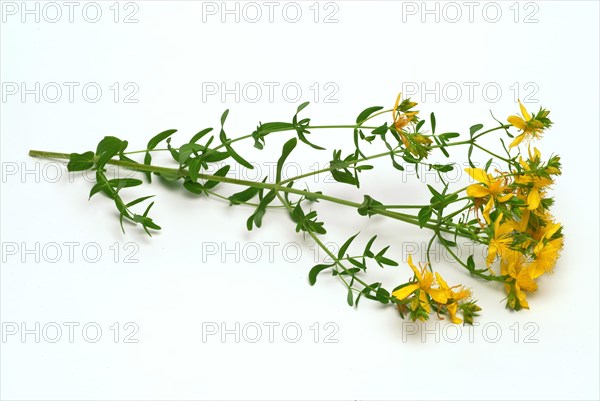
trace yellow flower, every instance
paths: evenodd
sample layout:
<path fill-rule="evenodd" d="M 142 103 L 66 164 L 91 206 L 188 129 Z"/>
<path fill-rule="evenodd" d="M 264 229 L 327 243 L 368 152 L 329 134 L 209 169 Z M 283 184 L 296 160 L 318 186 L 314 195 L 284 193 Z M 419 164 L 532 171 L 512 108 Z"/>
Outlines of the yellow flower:
<path fill-rule="evenodd" d="M 516 309 L 524 308 L 529 309 L 528 303 L 526 299 L 526 292 L 531 293 L 537 291 L 537 286 L 532 275 L 532 266 L 525 263 L 525 258 L 522 254 L 512 253 L 509 257 L 501 260 L 501 275 L 508 275 L 510 278 L 505 287 L 508 294 L 509 294 L 508 303 L 511 308 Z M 513 289 L 516 300 L 513 296 Z"/>
<path fill-rule="evenodd" d="M 436 272 L 435 274 L 437 282 L 442 290 L 448 291 L 447 292 L 448 297 L 453 301 L 447 304 L 446 307 L 450 316 L 452 323 L 457 324 L 462 323 L 462 319 L 458 318 L 456 315 L 458 308 L 458 301 L 466 299 L 471 296 L 471 292 L 467 289 L 462 286 L 449 287 L 443 278 Z M 456 291 L 452 290 L 455 288 L 459 289 Z"/>
<path fill-rule="evenodd" d="M 539 207 L 543 194 L 542 190 L 554 183 L 553 180 L 548 177 L 541 176 L 535 173 L 519 174 L 515 179 L 515 183 L 528 186 L 529 189 L 526 201 L 528 205 L 527 210 L 534 210 Z M 521 157 L 520 162 L 521 166 L 526 170 L 530 170 L 532 169 L 531 165 L 539 163 L 541 155 L 538 149 L 534 147 L 534 153 L 532 154 L 529 148 L 529 161 L 524 161 Z M 551 171 L 550 173 L 554 173 L 554 169 L 550 166 Z"/>
<path fill-rule="evenodd" d="M 392 112 L 393 116 L 393 125 L 399 133 L 411 122 L 418 113 L 418 111 L 407 111 L 418 104 L 407 99 L 400 103 L 401 93 L 398 95 Z"/>
<path fill-rule="evenodd" d="M 448 293 L 445 289 L 431 287 L 435 284 L 434 276 L 433 273 L 427 270 L 427 264 L 419 270 L 413 263 L 411 254 L 408 257 L 408 264 L 413 271 L 417 282 L 403 287 L 393 292 L 392 295 L 399 300 L 405 299 L 412 294 L 417 291 L 420 305 L 429 313 L 431 312 L 430 305 L 426 295 L 429 295 L 436 303 L 445 304 L 448 300 Z"/>
<path fill-rule="evenodd" d="M 511 250 L 510 246 L 512 245 L 513 241 L 512 233 L 515 229 L 515 223 L 511 221 L 507 221 L 501 224 L 501 220 L 503 219 L 503 215 L 501 212 L 494 222 L 493 227 L 493 236 L 490 240 L 488 246 L 488 254 L 486 260 L 488 268 L 495 261 L 497 256 L 505 259 L 508 255 L 518 251 Z"/>
<path fill-rule="evenodd" d="M 489 216 L 495 201 L 502 203 L 508 201 L 513 195 L 512 193 L 504 194 L 511 189 L 506 185 L 506 180 L 502 178 L 496 178 L 482 169 L 476 168 L 466 168 L 465 171 L 474 179 L 483 184 L 473 184 L 468 187 L 466 191 L 467 195 L 476 198 L 484 198 L 490 195 L 490 197 L 483 212 L 484 217 L 487 223 L 490 224 L 490 220 Z"/>
<path fill-rule="evenodd" d="M 561 227 L 561 225 L 557 223 L 550 223 L 534 234 L 534 238 L 539 237 L 538 243 L 534 249 L 534 253 L 535 259 L 531 262 L 532 276 L 534 279 L 546 273 L 552 271 L 555 265 L 563 246 L 563 238 L 561 237 L 551 239 L 558 231 Z"/>
<path fill-rule="evenodd" d="M 510 145 L 509 148 L 517 146 L 526 138 L 533 138 L 537 139 L 545 128 L 551 124 L 546 118 L 549 112 L 545 110 L 541 110 L 540 120 L 533 117 L 530 114 L 519 99 L 519 103 L 522 116 L 514 115 L 508 117 L 508 122 L 523 132 L 515 138 Z M 543 121 L 547 121 L 545 125 Z"/>

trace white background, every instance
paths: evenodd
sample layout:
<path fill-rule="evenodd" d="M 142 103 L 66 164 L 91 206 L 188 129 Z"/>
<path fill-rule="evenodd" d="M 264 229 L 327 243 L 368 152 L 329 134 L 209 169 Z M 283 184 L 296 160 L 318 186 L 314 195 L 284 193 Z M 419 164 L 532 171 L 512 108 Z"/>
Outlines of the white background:
<path fill-rule="evenodd" d="M 97 2 L 103 14 L 96 24 L 85 20 L 80 2 L 70 23 L 66 5 L 57 2 L 63 18 L 52 24 L 56 11 L 36 1 L 41 18 L 22 13 L 22 3 L 2 2 L 1 55 L 2 104 L 1 137 L 2 182 L 1 199 L 1 314 L 2 326 L 0 396 L 4 399 L 199 399 L 203 398 L 552 399 L 598 399 L 598 2 L 557 1 L 477 3 L 470 22 L 467 5 L 427 2 L 439 14 L 423 14 L 422 2 L 321 2 L 316 24 L 313 2 L 298 2 L 303 15 L 296 24 L 285 20 L 280 2 L 270 23 L 266 4 L 258 2 L 263 18 L 252 24 L 253 11 L 239 2 L 240 18 L 202 13 L 222 3 L 140 1 L 120 5 L 116 23 L 113 2 Z M 216 126 L 223 109 L 231 109 L 227 126 L 230 137 L 249 133 L 261 121 L 289 121 L 300 101 L 313 102 L 304 112 L 316 124 L 351 124 L 359 112 L 371 105 L 391 106 L 397 93 L 413 83 L 434 91 L 413 93 L 424 116 L 435 110 L 440 131 L 466 132 L 475 123 L 494 126 L 489 110 L 502 120 L 518 111 L 515 96 L 526 97 L 528 108 L 548 107 L 555 124 L 537 145 L 545 156 L 560 154 L 565 168 L 554 188 L 556 218 L 564 224 L 565 247 L 554 274 L 541 278 L 539 292 L 529 298 L 531 309 L 514 314 L 504 308 L 504 289 L 472 279 L 441 254 L 433 257 L 449 282 L 470 285 L 483 310 L 474 331 L 459 327 L 460 339 L 453 343 L 456 331 L 433 319 L 415 335 L 392 308 L 363 301 L 357 310 L 346 305 L 344 286 L 324 274 L 313 288 L 307 284 L 307 272 L 315 262 L 314 244 L 293 232 L 294 225 L 283 212 L 268 213 L 262 229 L 248 233 L 244 224 L 252 209 L 191 195 L 159 182 L 130 190 L 126 196 L 157 194 L 153 215 L 163 230 L 151 239 L 130 224 L 122 235 L 113 206 L 100 196 L 86 201 L 91 184 L 79 175 L 70 176 L 55 162 L 27 158 L 29 148 L 65 152 L 92 150 L 105 134 L 129 140 L 131 149 L 143 149 L 149 137 L 165 129 L 178 128 L 174 143 L 183 143 L 203 127 Z M 401 223 L 362 218 L 350 209 L 320 203 L 317 207 L 330 233 L 323 240 L 338 244 L 360 230 L 357 246 L 365 243 L 372 233 L 380 233 L 376 248 L 391 245 L 390 256 L 401 259 L 415 246 L 428 240 L 427 233 Z M 427 189 L 416 177 L 394 172 L 385 158 L 375 171 L 364 175 L 360 191 L 321 180 L 310 187 L 360 201 L 367 193 L 386 203 L 427 202 Z M 237 147 L 265 175 L 288 136 L 269 136 L 265 152 L 253 150 L 250 143 Z M 202 337 L 207 324 L 234 326 L 263 326 L 263 337 L 255 344 L 231 335 Z M 248 96 L 208 95 L 202 91 L 212 82 L 229 86 L 259 83 L 264 93 L 255 103 Z M 331 155 L 299 146 L 289 161 L 306 172 L 318 162 L 322 168 Z M 313 142 L 351 150 L 351 130 L 313 133 Z M 376 265 L 371 274 L 392 288 L 412 275 L 405 264 L 382 272 Z M 59 82 L 63 96 L 53 104 L 54 92 L 25 95 L 8 93 L 15 83 L 32 88 Z M 87 83 L 96 83 L 104 90 L 97 103 L 84 99 L 80 89 Z M 103 332 L 97 343 L 86 341 L 80 330 L 87 322 L 100 326 Z M 281 328 L 290 322 L 303 330 L 298 342 L 285 341 Z M 6 335 L 9 327 L 34 329 L 40 323 L 40 342 L 32 335 Z M 302 88 L 301 100 L 286 98 L 280 89 L 289 82 Z M 137 86 L 136 103 L 124 103 L 126 82 Z M 137 325 L 136 344 L 124 341 L 128 321 Z M 103 252 L 96 264 L 82 254 L 83 246 Z M 63 326 L 62 336 L 55 344 L 47 340 L 54 337 L 53 325 Z M 71 103 L 64 81 L 78 83 Z M 277 323 L 272 344 L 268 339 L 267 322 Z M 72 343 L 68 337 L 67 322 L 77 323 Z M 455 162 L 465 161 L 464 149 L 453 150 Z M 65 243 L 77 242 L 72 262 Z M 121 88 L 116 103 L 110 88 L 116 82 Z M 271 100 L 265 82 L 278 83 Z M 124 23 L 123 18 L 133 11 L 138 22 Z M 115 321 L 121 329 L 116 344 L 113 337 Z M 133 249 L 135 264 L 124 260 Z M 54 264 L 56 245 L 63 254 Z M 332 11 L 335 22 L 323 22 Z M 463 93 L 445 92 L 458 86 Z M 321 329 L 315 341 L 314 323 Z M 496 148 L 497 137 L 486 142 Z M 232 175 L 244 179 L 245 170 Z M 470 99 L 467 84 L 475 88 Z M 503 13 L 493 22 L 497 8 Z M 273 241 L 273 258 L 267 252 Z"/>

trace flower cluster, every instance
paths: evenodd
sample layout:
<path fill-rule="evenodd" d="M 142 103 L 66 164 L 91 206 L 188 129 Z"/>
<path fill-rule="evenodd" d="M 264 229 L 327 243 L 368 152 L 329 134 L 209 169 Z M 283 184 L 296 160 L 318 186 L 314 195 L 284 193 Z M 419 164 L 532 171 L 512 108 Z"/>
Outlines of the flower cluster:
<path fill-rule="evenodd" d="M 467 168 L 466 172 L 479 183 L 470 185 L 467 189 L 467 195 L 474 198 L 475 209 L 483 208 L 482 213 L 484 220 L 481 224 L 488 239 L 488 255 L 486 261 L 491 274 L 496 274 L 491 266 L 498 258 L 500 262 L 500 274 L 505 276 L 505 286 L 507 294 L 507 307 L 517 310 L 529 307 L 525 293 L 531 293 L 537 290 L 536 279 L 546 273 L 551 272 L 555 265 L 563 245 L 562 226 L 556 222 L 549 210 L 553 203 L 548 191 L 554 180 L 554 176 L 561 174 L 560 157 L 552 156 L 544 162 L 538 149 L 529 147 L 527 160 L 520 156 L 518 162 L 509 163 L 509 172 L 496 172 L 495 176 L 477 168 Z M 538 139 L 544 128 L 549 127 L 552 122 L 547 118 L 549 111 L 542 109 L 532 117 L 521 103 L 521 110 L 525 119 L 514 116 L 509 117 L 508 121 L 522 132 L 515 140 L 511 146 L 519 143 L 524 139 Z"/>
<path fill-rule="evenodd" d="M 554 201 L 549 195 L 549 189 L 554 182 L 554 177 L 561 174 L 560 157 L 554 156 L 543 162 L 539 149 L 529 147 L 526 158 L 519 154 L 515 157 L 502 158 L 508 165 L 506 171 L 490 171 L 491 162 L 483 169 L 472 167 L 464 169 L 476 183 L 469 185 L 465 192 L 477 217 L 474 232 L 483 236 L 474 237 L 487 246 L 486 268 L 488 275 L 482 277 L 503 283 L 507 294 L 507 307 L 516 310 L 528 308 L 527 294 L 537 291 L 537 278 L 552 271 L 563 246 L 562 228 L 549 211 Z M 457 317 L 457 310 L 462 310 L 465 322 L 470 323 L 475 313 L 481 309 L 473 302 L 469 301 L 471 292 L 460 285 L 449 287 L 438 273 L 433 273 L 427 265 L 417 268 L 409 256 L 408 263 L 414 274 L 414 278 L 396 288 L 392 293 L 401 314 L 408 313 L 412 320 L 426 320 L 434 309 L 437 314 L 448 314 L 452 323 L 460 323 L 464 320 Z M 520 131 L 508 149 L 513 148 L 523 142 L 529 143 L 534 139 L 539 139 L 545 129 L 553 124 L 548 118 L 549 111 L 542 109 L 532 116 L 519 101 L 522 116 L 509 116 L 508 123 Z M 416 123 L 416 112 L 408 112 L 416 104 L 407 100 L 400 103 L 398 98 L 394 110 L 394 124 L 400 135 L 405 148 L 410 153 L 424 157 L 418 145 L 423 145 L 426 150 L 429 143 L 414 140 L 414 134 L 405 130 L 408 123 Z M 469 263 L 461 263 L 473 273 L 474 269 L 472 256 Z M 499 263 L 500 273 L 494 270 L 494 263 Z M 440 195 L 437 202 L 443 202 L 444 196 Z M 443 243 L 449 242 L 440 237 Z"/>
<path fill-rule="evenodd" d="M 422 321 L 427 320 L 433 308 L 438 314 L 443 313 L 449 315 L 452 323 L 458 324 L 464 321 L 457 316 L 458 309 L 462 310 L 465 322 L 472 323 L 476 312 L 481 310 L 474 302 L 470 301 L 471 291 L 460 284 L 450 288 L 439 273 L 430 271 L 427 265 L 416 267 L 412 260 L 412 256 L 408 255 L 408 264 L 415 275 L 412 280 L 396 288 L 391 294 L 397 299 L 398 309 L 402 316 L 407 312 L 413 321 L 418 319 Z"/>

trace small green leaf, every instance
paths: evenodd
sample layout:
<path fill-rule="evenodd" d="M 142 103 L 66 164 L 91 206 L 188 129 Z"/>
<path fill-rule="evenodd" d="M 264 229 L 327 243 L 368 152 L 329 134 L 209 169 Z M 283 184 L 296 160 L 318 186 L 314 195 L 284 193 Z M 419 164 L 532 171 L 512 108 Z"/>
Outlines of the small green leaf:
<path fill-rule="evenodd" d="M 460 134 L 455 132 L 448 132 L 450 133 L 445 133 L 438 135 L 438 139 L 439 138 L 445 141 L 455 138 L 460 136 Z"/>
<path fill-rule="evenodd" d="M 221 120 L 221 125 L 223 126 L 226 120 L 229 113 L 229 109 L 228 109 L 224 111 L 221 117 L 220 122 Z"/>
<path fill-rule="evenodd" d="M 202 194 L 204 191 L 204 187 L 203 185 L 199 183 L 194 181 L 186 180 L 183 184 L 184 188 L 190 192 L 191 192 L 198 195 Z"/>
<path fill-rule="evenodd" d="M 442 172 L 449 172 L 453 170 L 454 168 L 452 164 L 441 165 L 439 164 L 434 164 L 430 166 L 435 170 Z"/>
<path fill-rule="evenodd" d="M 308 106 L 310 102 L 309 103 L 308 101 L 303 103 L 298 106 L 296 114 L 300 113 L 302 110 Z"/>
<path fill-rule="evenodd" d="M 152 138 L 149 141 L 147 145 L 147 149 L 151 150 L 155 149 L 158 144 L 172 135 L 178 130 L 174 129 L 170 129 L 165 131 L 164 131 L 156 135 Z"/>
<path fill-rule="evenodd" d="M 470 135 L 472 138 L 475 133 L 483 128 L 483 124 L 477 124 L 470 127 Z"/>
<path fill-rule="evenodd" d="M 349 306 L 353 306 L 354 304 L 354 300 L 352 288 L 348 288 L 347 298 L 347 302 Z"/>
<path fill-rule="evenodd" d="M 310 269 L 308 277 L 309 279 L 309 284 L 312 286 L 316 283 L 317 277 L 320 272 L 324 270 L 333 266 L 334 265 L 328 264 L 317 264 Z"/>
<path fill-rule="evenodd" d="M 376 128 L 370 132 L 374 135 L 378 135 L 379 136 L 383 135 L 387 132 L 389 128 L 387 122 L 382 125 Z"/>
<path fill-rule="evenodd" d="M 103 169 L 106 163 L 113 157 L 119 153 L 122 152 L 125 143 L 121 140 L 113 136 L 105 136 L 99 143 L 97 147 L 96 154 L 97 157 L 96 164 L 97 169 Z"/>
<path fill-rule="evenodd" d="M 207 134 L 213 130 L 213 128 L 207 128 L 203 130 L 194 135 L 190 140 L 189 143 L 195 143 Z"/>
<path fill-rule="evenodd" d="M 358 235 L 360 233 L 358 233 L 354 235 L 347 240 L 345 242 L 339 250 L 338 253 L 338 259 L 340 259 L 344 258 L 344 256 L 348 248 L 353 241 Z"/>
<path fill-rule="evenodd" d="M 433 111 L 430 115 L 431 125 L 432 130 L 432 134 L 435 134 L 436 124 L 436 119 L 434 114 Z"/>
<path fill-rule="evenodd" d="M 253 198 L 259 192 L 259 188 L 251 187 L 249 187 L 243 191 L 236 193 L 232 195 L 228 198 L 233 206 L 234 203 L 235 204 L 241 204 L 246 202 Z"/>
<path fill-rule="evenodd" d="M 229 171 L 230 170 L 230 166 L 229 165 L 225 165 L 225 166 L 216 171 L 213 175 L 214 176 L 221 177 L 225 177 Z M 204 187 L 207 189 L 211 189 L 213 188 L 220 183 L 220 181 L 214 180 L 209 180 L 204 183 Z"/>
<path fill-rule="evenodd" d="M 418 214 L 418 220 L 420 228 L 423 228 L 428 222 L 432 215 L 433 211 L 431 207 L 430 206 L 426 206 L 426 207 L 421 208 Z"/>
<path fill-rule="evenodd" d="M 82 171 L 87 170 L 93 167 L 94 161 L 94 152 L 89 151 L 82 154 L 72 153 L 69 156 L 69 161 L 67 165 L 67 170 L 71 172 L 74 171 Z"/>
<path fill-rule="evenodd" d="M 374 106 L 366 109 L 361 112 L 358 116 L 355 123 L 360 124 L 366 120 L 370 115 L 384 108 L 381 106 Z"/>
<path fill-rule="evenodd" d="M 144 201 L 153 197 L 155 196 L 153 195 L 149 195 L 151 196 L 146 196 L 135 199 L 135 200 L 128 203 L 126 205 L 127 208 L 131 207 Z"/>
<path fill-rule="evenodd" d="M 297 138 L 292 138 L 286 142 L 283 147 L 281 155 L 277 163 L 276 178 L 276 182 L 281 182 L 281 175 L 282 169 L 286 159 L 296 146 L 297 144 Z"/>
<path fill-rule="evenodd" d="M 194 152 L 199 152 L 206 148 L 202 145 L 194 143 L 188 143 L 183 145 L 182 145 L 179 150 L 179 163 L 183 165 L 183 164 L 187 162 L 187 161 Z"/>

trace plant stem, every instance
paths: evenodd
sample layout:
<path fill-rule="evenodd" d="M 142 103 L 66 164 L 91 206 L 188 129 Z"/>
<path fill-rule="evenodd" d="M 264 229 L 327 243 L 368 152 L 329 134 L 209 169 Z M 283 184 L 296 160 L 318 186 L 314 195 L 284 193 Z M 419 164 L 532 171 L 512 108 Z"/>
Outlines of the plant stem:
<path fill-rule="evenodd" d="M 354 202 L 347 200 L 319 193 L 283 186 L 282 183 L 274 183 L 258 182 L 199 173 L 198 177 L 204 180 L 208 180 L 263 189 L 286 192 L 302 196 L 326 201 L 351 207 L 357 209 L 363 206 L 361 203 Z M 143 164 L 121 160 L 110 159 L 107 164 L 125 168 L 133 171 L 157 173 L 174 176 L 183 177 L 188 176 L 188 171 L 184 169 L 179 169 Z M 414 225 L 419 225 L 417 216 L 410 215 L 386 210 L 373 210 L 374 213 L 380 215 L 388 217 Z M 65 153 L 32 150 L 28 153 L 31 157 L 61 159 L 69 159 L 70 154 Z M 423 227 L 433 230 L 441 229 L 446 232 L 455 232 L 430 224 L 425 224 Z M 472 235 L 466 235 L 460 231 L 459 235 L 468 238 L 472 238 Z"/>

